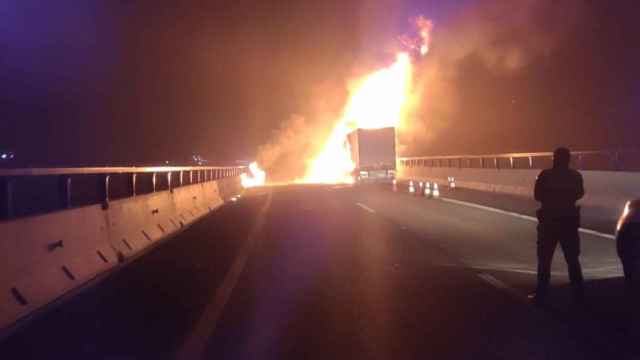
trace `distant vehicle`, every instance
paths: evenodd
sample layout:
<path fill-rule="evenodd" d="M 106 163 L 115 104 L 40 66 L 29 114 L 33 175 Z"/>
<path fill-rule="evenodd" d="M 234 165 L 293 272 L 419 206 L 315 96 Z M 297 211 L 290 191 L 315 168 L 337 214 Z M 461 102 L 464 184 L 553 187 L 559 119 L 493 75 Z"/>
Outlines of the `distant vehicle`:
<path fill-rule="evenodd" d="M 630 284 L 633 277 L 633 283 L 640 284 L 640 199 L 627 202 L 623 212 L 617 224 L 616 233 L 616 239 L 617 251 L 623 265 L 625 278 Z"/>
<path fill-rule="evenodd" d="M 395 177 L 396 171 L 396 157 L 395 134 L 395 128 L 391 127 L 376 129 L 356 129 L 348 135 L 348 140 L 350 147 L 352 159 L 355 163 L 354 178 L 358 183 L 373 182 L 392 182 Z"/>

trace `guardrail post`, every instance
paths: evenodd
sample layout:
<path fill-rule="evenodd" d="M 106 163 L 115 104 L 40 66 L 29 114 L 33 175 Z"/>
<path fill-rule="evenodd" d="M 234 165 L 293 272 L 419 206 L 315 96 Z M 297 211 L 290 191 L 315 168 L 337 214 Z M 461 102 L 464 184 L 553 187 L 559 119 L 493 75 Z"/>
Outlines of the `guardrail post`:
<path fill-rule="evenodd" d="M 157 173 L 153 172 L 155 173 L 152 173 L 152 192 L 154 193 L 156 192 L 157 184 Z"/>
<path fill-rule="evenodd" d="M 137 194 L 136 190 L 137 180 L 137 175 L 136 173 L 132 173 L 131 176 L 131 193 L 134 198 Z"/>
<path fill-rule="evenodd" d="M 189 173 L 189 183 L 190 185 L 193 184 L 193 170 L 190 170 Z"/>
<path fill-rule="evenodd" d="M 179 186 L 183 186 L 183 172 L 182 169 L 179 173 Z"/>
<path fill-rule="evenodd" d="M 201 170 L 197 170 L 197 182 L 199 183 L 203 182 L 201 180 Z"/>
<path fill-rule="evenodd" d="M 484 157 L 483 159 L 481 156 L 480 161 L 480 167 L 483 168 L 485 167 Z"/>
<path fill-rule="evenodd" d="M 528 157 L 529 164 L 529 168 L 532 169 L 533 169 L 533 157 L 531 156 Z"/>
<path fill-rule="evenodd" d="M 494 157 L 494 165 L 495 169 L 499 169 L 498 158 L 496 157 Z"/>
<path fill-rule="evenodd" d="M 61 198 L 63 207 L 68 209 L 72 207 L 71 191 L 72 182 L 71 177 L 67 175 L 64 175 L 60 177 L 61 192 Z"/>
<path fill-rule="evenodd" d="M 12 218 L 14 215 L 14 194 L 15 180 L 10 177 L 4 177 L 0 178 L 2 186 L 2 206 L 0 215 L 5 218 Z"/>
<path fill-rule="evenodd" d="M 172 173 L 173 172 L 169 171 L 167 173 L 167 184 L 169 192 L 173 192 L 172 181 Z"/>
<path fill-rule="evenodd" d="M 513 157 L 509 157 L 510 164 L 510 168 L 513 169 L 514 169 L 514 159 Z"/>
<path fill-rule="evenodd" d="M 110 184 L 110 175 L 104 175 L 103 188 L 103 196 L 102 208 L 104 209 L 108 209 L 109 205 L 109 200 L 110 196 L 109 192 Z"/>

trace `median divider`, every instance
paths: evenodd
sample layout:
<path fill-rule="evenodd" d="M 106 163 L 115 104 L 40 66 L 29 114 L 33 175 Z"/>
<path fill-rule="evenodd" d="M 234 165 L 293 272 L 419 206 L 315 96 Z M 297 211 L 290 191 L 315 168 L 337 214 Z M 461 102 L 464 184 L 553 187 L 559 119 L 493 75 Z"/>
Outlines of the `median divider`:
<path fill-rule="evenodd" d="M 113 268 L 118 262 L 116 253 L 109 243 L 108 236 L 109 229 L 104 212 L 99 204 L 38 216 L 0 223 L 0 253 L 2 258 L 0 265 L 0 284 L 3 294 L 0 298 L 0 328 L 6 326 L 93 278 L 98 274 Z"/>
<path fill-rule="evenodd" d="M 179 187 L 175 189 L 110 201 L 107 206 L 95 205 L 65 210 L 42 215 L 0 222 L 0 329 L 7 329 L 14 323 L 102 274 L 114 269 L 122 263 L 139 255 L 161 240 L 173 235 L 198 219 L 221 206 L 228 199 L 239 194 L 242 190 L 238 176 Z"/>

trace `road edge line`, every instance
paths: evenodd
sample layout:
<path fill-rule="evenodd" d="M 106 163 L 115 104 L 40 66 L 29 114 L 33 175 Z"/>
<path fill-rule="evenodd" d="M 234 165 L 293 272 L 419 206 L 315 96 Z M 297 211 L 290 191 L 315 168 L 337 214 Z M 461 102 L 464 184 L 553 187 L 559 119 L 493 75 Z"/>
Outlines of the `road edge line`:
<path fill-rule="evenodd" d="M 375 213 L 376 211 L 373 209 L 361 203 L 357 202 L 354 204 L 361 208 L 371 213 Z"/>
<path fill-rule="evenodd" d="M 483 205 L 473 203 L 444 197 L 440 197 L 440 200 L 449 203 L 470 207 L 492 212 L 506 215 L 537 223 L 538 219 L 532 216 L 517 213 Z M 590 229 L 580 227 L 579 230 L 582 233 L 605 238 L 615 240 L 615 235 L 601 232 Z"/>
<path fill-rule="evenodd" d="M 205 308 L 193 329 L 182 345 L 176 357 L 178 359 L 200 359 L 206 349 L 207 342 L 209 338 L 215 331 L 218 322 L 244 270 L 246 264 L 254 247 L 259 232 L 266 222 L 266 213 L 270 208 L 273 194 L 269 191 L 267 200 L 265 204 L 260 210 L 258 214 L 258 218 L 254 224 L 248 236 L 247 241 L 234 261 L 221 283 L 216 290 L 212 299 Z"/>

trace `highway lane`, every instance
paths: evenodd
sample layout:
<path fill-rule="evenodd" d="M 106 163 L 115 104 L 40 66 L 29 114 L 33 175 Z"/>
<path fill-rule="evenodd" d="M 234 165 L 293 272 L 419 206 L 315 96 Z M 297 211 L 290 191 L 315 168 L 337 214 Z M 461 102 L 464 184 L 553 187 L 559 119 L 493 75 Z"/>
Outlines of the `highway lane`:
<path fill-rule="evenodd" d="M 531 267 L 534 261 L 534 224 L 503 215 L 439 201 L 431 201 L 372 187 L 292 186 L 260 189 L 223 208 L 104 281 L 34 321 L 0 344 L 0 358 L 188 359 L 205 358 L 246 359 L 341 358 L 535 359 L 560 358 L 596 359 L 620 355 L 621 348 L 593 341 L 601 323 L 582 320 L 589 315 L 562 305 L 553 309 L 538 309 L 525 302 L 522 295 L 532 286 Z M 585 238 L 585 263 L 587 279 L 608 280 L 618 275 L 608 244 Z M 559 294 L 564 293 L 562 276 L 553 278 Z M 564 267 L 556 260 L 555 275 L 563 275 Z M 606 335 L 619 334 L 605 329 Z"/>
<path fill-rule="evenodd" d="M 459 192 L 454 194 L 445 191 L 441 194 L 445 200 L 432 200 L 403 193 L 396 193 L 383 191 L 356 191 L 354 201 L 365 205 L 397 223 L 408 227 L 413 231 L 429 237 L 472 268 L 510 272 L 531 273 L 536 271 L 536 221 L 449 202 L 445 199 L 451 198 L 466 200 Z M 622 275 L 622 269 L 615 250 L 615 241 L 601 236 L 581 233 L 582 249 L 581 257 L 586 277 L 591 279 L 618 277 Z M 559 250 L 554 257 L 553 271 L 558 284 L 562 283 L 567 271 L 562 258 L 562 254 Z"/>
<path fill-rule="evenodd" d="M 380 215 L 428 239 L 470 269 L 489 274 L 506 286 L 508 291 L 516 297 L 523 299 L 535 289 L 536 275 L 536 222 L 510 213 L 527 215 L 534 204 L 530 200 L 511 197 L 505 204 L 489 199 L 490 195 L 461 191 L 449 192 L 444 189 L 441 201 L 414 196 L 401 191 L 395 192 L 387 191 L 354 191 L 354 200 L 370 208 Z M 565 320 L 575 315 L 579 318 L 571 324 L 592 329 L 592 335 L 605 343 L 622 344 L 633 339 L 629 338 L 631 305 L 625 295 L 622 274 L 622 268 L 615 249 L 615 241 L 610 238 L 581 232 L 581 261 L 586 282 L 587 304 L 583 314 L 575 314 L 571 306 L 570 291 L 566 266 L 559 247 L 555 253 L 552 268 L 552 291 L 550 295 L 550 310 L 552 314 Z M 505 212 L 496 212 L 446 201 L 452 199 L 475 202 L 508 210 Z"/>
<path fill-rule="evenodd" d="M 275 195 L 272 208 L 261 239 L 221 318 L 207 337 L 200 340 L 206 344 L 205 358 L 245 359 L 344 358 L 388 359 L 429 358 L 447 359 L 510 358 L 537 359 L 546 357 L 595 358 L 602 356 L 578 334 L 570 334 L 566 326 L 496 288 L 422 237 L 386 220 L 354 202 L 352 189 L 305 189 Z"/>
<path fill-rule="evenodd" d="M 539 203 L 533 199 L 533 189 L 532 187 L 530 197 L 526 197 L 508 194 L 482 191 L 463 188 L 459 188 L 454 191 L 448 191 L 447 187 L 443 186 L 441 190 L 446 193 L 446 197 L 450 199 L 463 201 L 483 205 L 521 214 L 535 218 Z M 622 209 L 609 209 L 588 205 L 590 206 L 581 205 L 581 221 L 584 228 L 590 229 L 607 234 L 612 234 L 614 233 L 617 220 L 622 213 Z M 397 187 L 401 191 L 407 191 L 408 185 L 406 182 L 400 182 Z"/>

